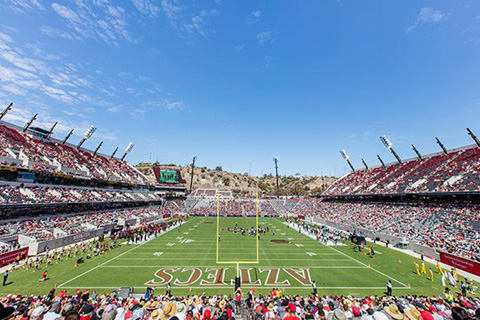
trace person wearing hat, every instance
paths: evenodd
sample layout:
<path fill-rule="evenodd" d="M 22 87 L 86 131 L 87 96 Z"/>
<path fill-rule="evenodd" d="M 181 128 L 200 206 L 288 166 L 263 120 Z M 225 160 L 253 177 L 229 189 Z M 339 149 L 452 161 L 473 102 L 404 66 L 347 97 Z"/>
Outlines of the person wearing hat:
<path fill-rule="evenodd" d="M 265 314 L 265 318 L 268 319 L 274 319 L 275 317 L 274 307 L 273 303 L 270 302 L 266 309 L 267 309 L 266 313 Z"/>
<path fill-rule="evenodd" d="M 30 320 L 42 320 L 46 311 L 45 307 L 41 306 L 37 306 L 32 312 L 30 316 Z"/>
<path fill-rule="evenodd" d="M 168 320 L 174 316 L 176 312 L 176 304 L 169 301 L 169 302 L 166 303 L 163 308 L 164 318 L 163 320 Z"/>
<path fill-rule="evenodd" d="M 160 309 L 155 309 L 151 314 L 150 316 L 151 320 L 163 320 L 164 318 L 164 314 L 162 310 Z"/>
<path fill-rule="evenodd" d="M 392 304 L 384 308 L 384 311 L 391 317 L 395 320 L 403 320 L 405 316 L 403 315 L 405 314 L 401 313 L 397 305 L 396 304 Z"/>
<path fill-rule="evenodd" d="M 176 314 L 175 314 L 178 318 L 180 320 L 186 320 L 186 305 L 183 303 L 177 303 Z"/>
<path fill-rule="evenodd" d="M 413 309 L 406 309 L 405 312 L 406 316 L 411 320 L 419 320 L 421 319 L 421 315 L 419 311 L 415 308 L 411 308 Z"/>
<path fill-rule="evenodd" d="M 327 316 L 327 320 L 347 320 L 347 317 L 344 311 L 340 308 L 336 308 L 333 312 L 330 312 Z"/>
<path fill-rule="evenodd" d="M 60 311 L 61 309 L 61 302 L 59 301 L 55 301 L 50 307 L 48 311 L 44 316 L 44 320 L 54 320 L 61 317 Z"/>
<path fill-rule="evenodd" d="M 111 304 L 108 304 L 103 310 L 102 317 L 101 315 L 101 320 L 113 320 L 116 318 L 117 314 L 117 309 L 115 305 Z"/>

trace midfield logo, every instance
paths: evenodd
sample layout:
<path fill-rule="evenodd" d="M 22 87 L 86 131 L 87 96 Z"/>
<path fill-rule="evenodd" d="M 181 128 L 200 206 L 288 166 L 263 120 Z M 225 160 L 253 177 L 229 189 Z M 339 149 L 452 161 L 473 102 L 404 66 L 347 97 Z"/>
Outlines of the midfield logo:
<path fill-rule="evenodd" d="M 172 283 L 179 286 L 187 286 L 192 285 L 197 282 L 202 286 L 221 286 L 234 285 L 234 280 L 225 280 L 226 271 L 230 269 L 234 272 L 235 270 L 231 268 L 213 267 L 202 268 L 188 267 L 181 268 L 175 267 L 166 267 L 158 270 L 155 274 L 156 279 L 153 279 L 145 283 L 145 285 L 152 286 L 162 286 L 168 283 Z M 242 285 L 274 286 L 290 286 L 291 284 L 288 277 L 303 286 L 311 286 L 311 278 L 309 268 L 265 268 L 259 267 L 258 272 L 253 268 L 240 268 Z M 183 281 L 180 279 L 185 279 L 185 275 L 189 275 L 187 280 Z M 253 275 L 255 275 L 256 280 L 252 280 Z"/>

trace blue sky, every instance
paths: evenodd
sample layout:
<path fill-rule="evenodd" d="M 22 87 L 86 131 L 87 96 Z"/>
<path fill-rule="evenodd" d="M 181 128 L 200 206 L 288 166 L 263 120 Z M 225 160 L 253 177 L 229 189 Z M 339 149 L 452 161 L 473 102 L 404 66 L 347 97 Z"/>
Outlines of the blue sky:
<path fill-rule="evenodd" d="M 22 125 L 36 112 L 41 113 L 36 125 L 47 127 L 59 120 L 54 137 L 63 138 L 72 127 L 77 134 L 71 140 L 76 143 L 91 124 L 99 128 L 85 146 L 93 149 L 103 140 L 102 152 L 110 154 L 117 145 L 122 151 L 130 141 L 136 145 L 127 159 L 131 163 L 154 160 L 185 165 L 196 154 L 198 166 L 222 166 L 227 170 L 260 174 L 273 172 L 273 156 L 279 157 L 280 174 L 315 174 L 342 175 L 348 170 L 338 151 L 346 148 L 355 167 L 360 167 L 362 157 L 371 165 L 377 164 L 376 155 L 380 154 L 387 163 L 394 160 L 378 139 L 381 134 L 387 135 L 402 158 L 414 157 L 410 144 L 414 143 L 423 154 L 437 152 L 436 135 L 451 149 L 472 143 L 464 128 L 468 127 L 480 134 L 480 1 L 392 1 L 324 0 L 320 1 L 144 0 L 43 1 L 37 0 L 0 0 L 0 103 L 2 108 L 12 101 L 16 104 L 5 120 Z"/>

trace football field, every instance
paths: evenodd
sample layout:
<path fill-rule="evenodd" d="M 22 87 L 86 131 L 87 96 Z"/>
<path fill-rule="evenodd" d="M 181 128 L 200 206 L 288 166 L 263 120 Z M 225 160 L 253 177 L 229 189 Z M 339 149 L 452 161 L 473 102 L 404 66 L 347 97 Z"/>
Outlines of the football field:
<path fill-rule="evenodd" d="M 25 294 L 46 294 L 55 284 L 60 289 L 74 290 L 78 288 L 109 292 L 120 287 L 134 287 L 136 292 L 144 292 L 146 287 L 154 287 L 158 294 L 164 294 L 166 283 L 171 283 L 173 294 L 231 294 L 234 288 L 234 278 L 237 273 L 237 261 L 244 291 L 254 287 L 256 293 L 267 293 L 273 288 L 282 288 L 286 294 L 308 294 L 312 292 L 311 283 L 315 279 L 320 294 L 383 295 L 387 279 L 392 281 L 394 294 L 441 294 L 443 290 L 439 274 L 435 271 L 435 281 L 428 280 L 426 275 L 417 276 L 414 272 L 414 258 L 397 251 L 372 244 L 377 253 L 373 258 L 354 251 L 348 241 L 345 246 L 326 246 L 287 226 L 283 220 L 275 218 L 259 218 L 259 226 L 270 229 L 267 235 L 261 235 L 258 244 L 258 264 L 257 260 L 257 244 L 255 236 L 234 231 L 235 226 L 248 229 L 255 226 L 255 218 L 219 218 L 219 237 L 217 237 L 217 218 L 195 217 L 185 221 L 182 225 L 141 244 L 125 245 L 99 257 L 95 257 L 74 268 L 74 260 L 60 262 L 48 268 L 50 279 L 44 283 L 37 282 L 41 272 L 22 269 L 11 273 L 11 284 L 3 288 L 2 293 L 18 292 Z"/>

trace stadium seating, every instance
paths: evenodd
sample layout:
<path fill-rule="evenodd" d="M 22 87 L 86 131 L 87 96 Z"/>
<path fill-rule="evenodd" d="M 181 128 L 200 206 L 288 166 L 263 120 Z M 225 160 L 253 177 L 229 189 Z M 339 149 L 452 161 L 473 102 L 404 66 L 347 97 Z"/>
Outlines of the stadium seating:
<path fill-rule="evenodd" d="M 20 234 L 31 237 L 39 241 L 56 238 L 56 235 L 63 236 L 77 234 L 89 230 L 95 229 L 107 225 L 117 223 L 119 219 L 128 220 L 135 219 L 139 221 L 149 220 L 153 218 L 158 218 L 162 211 L 161 207 L 146 207 L 142 208 L 138 208 L 119 210 L 103 211 L 90 214 L 82 214 L 65 216 L 47 217 L 36 219 L 26 219 L 0 224 L 0 236 L 5 235 L 11 235 Z M 60 232 L 56 231 L 58 228 Z"/>
<path fill-rule="evenodd" d="M 352 229 L 361 228 L 378 233 L 383 233 L 412 240 L 429 247 L 474 260 L 480 261 L 480 231 L 478 227 L 480 220 L 480 206 L 476 205 L 465 206 L 447 204 L 443 205 L 407 204 L 357 203 L 322 201 L 312 199 L 298 201 L 298 205 L 285 212 L 294 216 L 301 215 L 320 218 L 327 221 L 349 225 Z"/>
<path fill-rule="evenodd" d="M 99 189 L 91 189 L 67 187 L 24 187 L 8 185 L 0 185 L 0 204 L 34 204 L 57 203 L 88 202 L 110 202 L 117 201 L 121 202 L 128 201 L 144 201 L 161 200 L 154 193 L 146 192 L 133 192 Z"/>
<path fill-rule="evenodd" d="M 33 138 L 12 128 L 6 126 L 2 124 L 0 127 L 0 162 L 2 165 L 20 167 L 36 171 L 53 173 L 57 172 L 71 175 L 130 184 L 148 184 L 148 180 L 139 171 L 120 159 L 107 157 L 99 154 L 94 155 L 91 151 L 74 148 L 67 144 L 62 144 L 57 141 L 44 142 Z"/>
<path fill-rule="evenodd" d="M 449 151 L 449 154 L 440 153 L 425 157 L 421 160 L 416 158 L 399 163 L 395 163 L 385 166 L 359 170 L 349 173 L 335 182 L 324 194 L 327 195 L 393 194 L 406 193 L 471 192 L 480 190 L 480 149 L 475 146 Z"/>

